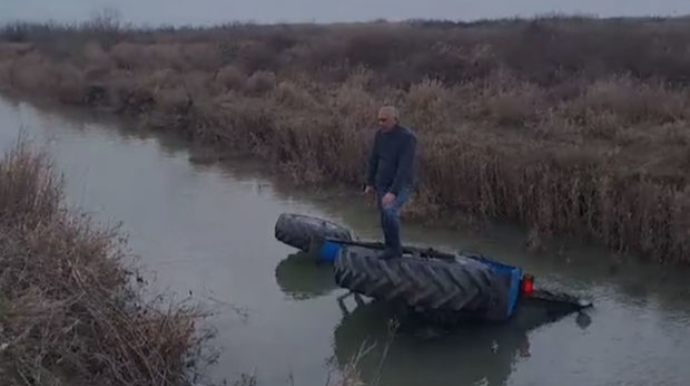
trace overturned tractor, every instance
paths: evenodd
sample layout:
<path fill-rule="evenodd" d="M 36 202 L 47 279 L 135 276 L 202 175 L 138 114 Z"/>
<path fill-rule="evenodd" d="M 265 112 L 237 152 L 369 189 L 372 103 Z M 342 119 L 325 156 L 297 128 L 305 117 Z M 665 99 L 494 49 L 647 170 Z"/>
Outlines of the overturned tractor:
<path fill-rule="evenodd" d="M 443 252 L 432 248 L 403 247 L 403 257 L 389 260 L 379 258 L 383 245 L 379 242 L 368 242 L 356 241 L 351 231 L 337 223 L 304 215 L 285 213 L 280 216 L 275 226 L 275 237 L 280 241 L 304 252 L 316 262 L 333 264 L 335 284 L 357 294 L 396 305 L 436 322 L 450 325 L 466 319 L 493 322 L 510 320 L 517 308 L 526 302 L 542 305 L 556 313 L 575 312 L 591 307 L 591 303 L 566 294 L 535 288 L 534 277 L 523 272 L 522 268 L 503 263 L 475 254 Z"/>

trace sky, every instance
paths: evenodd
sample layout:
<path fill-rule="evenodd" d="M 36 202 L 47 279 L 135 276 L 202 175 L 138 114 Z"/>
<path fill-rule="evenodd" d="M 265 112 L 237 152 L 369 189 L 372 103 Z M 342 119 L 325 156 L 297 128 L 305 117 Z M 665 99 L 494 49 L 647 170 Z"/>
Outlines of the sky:
<path fill-rule="evenodd" d="M 690 14 L 690 0 L 583 0 L 577 1 L 555 0 L 351 0 L 343 1 L 327 0 L 100 0 L 0 0 L 0 23 L 17 20 L 36 21 L 81 21 L 89 19 L 93 13 L 106 7 L 112 7 L 118 10 L 122 20 L 139 25 L 155 26 L 161 24 L 181 25 L 185 24 L 204 25 L 240 21 L 250 21 L 262 23 L 287 22 L 306 22 L 367 21 L 380 18 L 392 21 L 413 18 L 459 20 L 467 21 L 476 19 L 521 16 L 527 17 L 548 13 L 585 14 L 603 17 L 618 16 L 678 16 Z"/>

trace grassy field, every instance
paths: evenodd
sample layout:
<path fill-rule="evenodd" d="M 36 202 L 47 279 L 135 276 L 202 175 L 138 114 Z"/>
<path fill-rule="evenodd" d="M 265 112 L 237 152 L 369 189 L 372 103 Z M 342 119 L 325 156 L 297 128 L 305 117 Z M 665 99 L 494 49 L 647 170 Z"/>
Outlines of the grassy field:
<path fill-rule="evenodd" d="M 614 251 L 637 254 L 653 261 L 687 261 L 690 252 L 688 174 L 690 170 L 690 94 L 685 86 L 690 80 L 690 26 L 685 19 L 598 19 L 555 17 L 530 20 L 508 20 L 462 24 L 426 21 L 324 25 L 229 25 L 205 28 L 133 29 L 105 20 L 75 26 L 15 24 L 0 30 L 0 85 L 5 91 L 47 96 L 65 103 L 89 106 L 138 117 L 144 127 L 177 132 L 198 143 L 220 151 L 250 151 L 305 184 L 342 183 L 361 187 L 366 152 L 373 136 L 377 107 L 388 102 L 401 108 L 403 123 L 416 129 L 420 143 L 417 193 L 405 216 L 427 220 L 448 214 L 516 220 L 530 228 L 535 241 L 559 234 L 577 236 L 606 245 Z"/>

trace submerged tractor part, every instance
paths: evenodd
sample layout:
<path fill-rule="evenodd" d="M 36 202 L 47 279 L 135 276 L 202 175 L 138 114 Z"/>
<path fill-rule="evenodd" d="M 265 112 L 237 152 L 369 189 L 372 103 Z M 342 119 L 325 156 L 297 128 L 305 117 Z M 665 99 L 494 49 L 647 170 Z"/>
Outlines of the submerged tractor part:
<path fill-rule="evenodd" d="M 289 255 L 284 259 L 278 263 L 275 269 L 275 277 L 276 283 L 282 292 L 294 300 L 314 299 L 326 295 L 339 288 L 333 279 L 332 270 L 331 266 L 324 264 L 316 264 L 307 257 L 305 252 L 297 251 Z"/>
<path fill-rule="evenodd" d="M 576 312 L 593 307 L 592 302 L 574 296 L 566 293 L 544 289 L 536 287 L 533 275 L 524 274 L 521 280 L 520 303 L 532 306 L 543 306 L 550 309 L 553 313 L 572 312 Z"/>
<path fill-rule="evenodd" d="M 572 296 L 536 289 L 533 276 L 524 274 L 522 268 L 498 262 L 480 255 L 442 252 L 431 248 L 404 246 L 402 258 L 386 260 L 378 257 L 384 248 L 383 243 L 354 241 L 350 231 L 334 223 L 302 215 L 282 214 L 276 225 L 276 238 L 306 252 L 319 263 L 333 263 L 336 285 L 357 294 L 402 306 L 433 321 L 451 324 L 466 320 L 499 321 L 510 319 L 518 307 L 526 303 L 556 308 L 560 311 L 575 312 L 592 305 Z"/>

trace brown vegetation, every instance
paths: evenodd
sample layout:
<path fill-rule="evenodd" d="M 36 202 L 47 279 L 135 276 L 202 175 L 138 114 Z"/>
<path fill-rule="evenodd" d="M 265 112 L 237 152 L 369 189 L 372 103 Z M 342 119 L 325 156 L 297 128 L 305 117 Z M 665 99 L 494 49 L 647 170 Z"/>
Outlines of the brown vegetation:
<path fill-rule="evenodd" d="M 379 23 L 323 26 L 293 25 L 136 30 L 102 23 L 77 27 L 13 25 L 0 32 L 0 87 L 56 97 L 63 102 L 81 104 L 139 116 L 148 127 L 179 132 L 192 140 L 226 149 L 250 151 L 283 168 L 301 182 L 342 182 L 360 186 L 377 106 L 392 102 L 402 109 L 404 122 L 416 129 L 420 139 L 418 195 L 406 214 L 429 218 L 456 211 L 484 217 L 511 218 L 529 226 L 541 239 L 557 232 L 592 238 L 618 251 L 638 253 L 658 261 L 685 261 L 690 250 L 688 176 L 690 169 L 690 135 L 686 123 L 690 115 L 690 96 L 684 87 L 690 78 L 689 25 L 680 19 L 599 20 L 580 18 L 546 18 L 460 24 L 439 22 Z"/>
<path fill-rule="evenodd" d="M 15 386 L 41 385 L 186 386 L 206 377 L 201 371 L 204 365 L 213 364 L 214 356 L 208 356 L 210 331 L 198 328 L 204 314 L 197 305 L 164 304 L 165 298 L 160 296 L 147 301 L 142 290 L 145 282 L 124 252 L 124 238 L 116 230 L 96 228 L 89 218 L 63 205 L 62 179 L 53 169 L 47 154 L 35 151 L 26 143 L 21 143 L 0 161 L 0 377 L 2 385 Z M 362 385 L 357 368 L 361 356 L 357 355 L 345 364 L 341 376 L 327 384 L 342 386 Z M 256 385 L 258 380 L 252 376 L 244 376 L 232 384 L 239 385 Z"/>
<path fill-rule="evenodd" d="M 144 302 L 134 280 L 140 277 L 128 266 L 116 231 L 96 229 L 87 218 L 63 207 L 60 179 L 54 174 L 46 157 L 22 144 L 0 161 L 0 377 L 3 385 L 190 385 L 194 373 L 189 361 L 207 359 L 200 355 L 205 336 L 195 326 L 203 314 L 195 307 L 174 304 L 168 308 L 160 307 L 156 301 Z"/>

